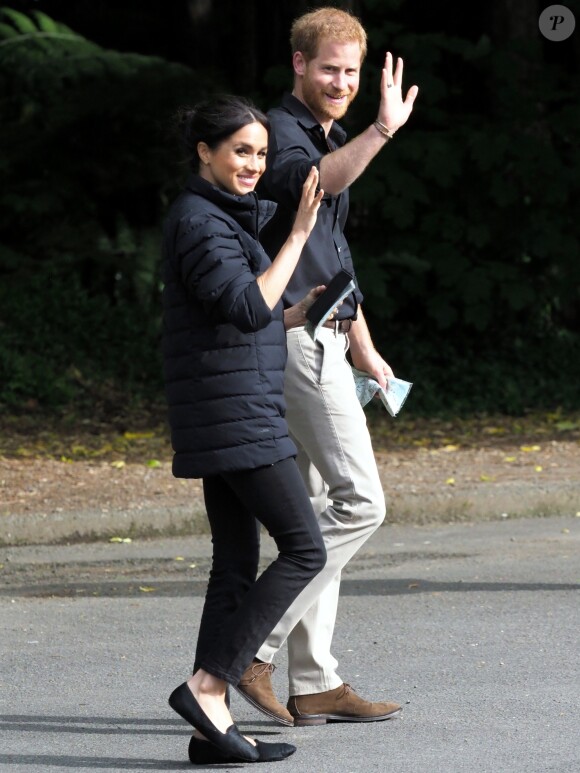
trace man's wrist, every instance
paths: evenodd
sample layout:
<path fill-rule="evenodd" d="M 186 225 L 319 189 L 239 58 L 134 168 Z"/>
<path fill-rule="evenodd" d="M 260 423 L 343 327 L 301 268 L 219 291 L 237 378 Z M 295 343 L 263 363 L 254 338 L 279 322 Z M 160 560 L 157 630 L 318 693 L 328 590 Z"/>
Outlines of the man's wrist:
<path fill-rule="evenodd" d="M 378 131 L 381 136 L 384 137 L 387 142 L 391 140 L 394 136 L 395 130 L 391 129 L 377 119 L 373 123 L 374 128 Z"/>

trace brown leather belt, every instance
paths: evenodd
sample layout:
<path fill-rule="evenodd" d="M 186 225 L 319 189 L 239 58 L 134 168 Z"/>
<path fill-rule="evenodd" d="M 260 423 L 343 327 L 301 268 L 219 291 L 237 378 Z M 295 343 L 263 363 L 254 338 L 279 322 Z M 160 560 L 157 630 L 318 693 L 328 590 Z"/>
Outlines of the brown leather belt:
<path fill-rule="evenodd" d="M 328 320 L 323 323 L 323 327 L 333 329 L 337 333 L 345 333 L 349 332 L 352 326 L 353 319 L 344 319 L 340 320 Z"/>

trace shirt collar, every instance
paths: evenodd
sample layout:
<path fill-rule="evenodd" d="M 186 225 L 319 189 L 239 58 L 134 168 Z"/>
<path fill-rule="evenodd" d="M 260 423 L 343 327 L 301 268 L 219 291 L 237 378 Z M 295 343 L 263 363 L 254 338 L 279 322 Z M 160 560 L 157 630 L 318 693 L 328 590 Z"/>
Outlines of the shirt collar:
<path fill-rule="evenodd" d="M 293 115 L 297 119 L 299 123 L 306 131 L 318 130 L 322 127 L 304 103 L 302 102 L 292 94 L 288 92 L 284 94 L 281 103 L 283 108 Z M 328 137 L 333 143 L 339 147 L 345 143 L 347 135 L 345 131 L 340 125 L 333 121 Z"/>

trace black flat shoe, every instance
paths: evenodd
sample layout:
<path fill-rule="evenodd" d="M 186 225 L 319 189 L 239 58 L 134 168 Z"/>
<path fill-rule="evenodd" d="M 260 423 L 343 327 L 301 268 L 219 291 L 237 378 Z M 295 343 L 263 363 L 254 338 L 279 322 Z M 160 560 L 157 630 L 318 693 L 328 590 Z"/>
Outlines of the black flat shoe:
<path fill-rule="evenodd" d="M 239 762 L 239 758 L 224 755 L 218 748 L 207 741 L 192 736 L 190 740 L 188 752 L 191 763 L 195 765 L 212 764 L 221 764 Z M 282 743 L 264 743 L 256 740 L 256 747 L 259 753 L 259 757 L 255 762 L 270 762 L 282 760 L 290 756 L 296 751 L 296 747 L 290 744 Z"/>
<path fill-rule="evenodd" d="M 220 732 L 206 715 L 191 691 L 188 685 L 185 681 L 172 692 L 168 700 L 170 707 L 184 719 L 206 737 L 211 744 L 222 753 L 239 761 L 252 762 L 259 761 L 259 750 L 243 737 L 234 723 L 224 733 Z"/>

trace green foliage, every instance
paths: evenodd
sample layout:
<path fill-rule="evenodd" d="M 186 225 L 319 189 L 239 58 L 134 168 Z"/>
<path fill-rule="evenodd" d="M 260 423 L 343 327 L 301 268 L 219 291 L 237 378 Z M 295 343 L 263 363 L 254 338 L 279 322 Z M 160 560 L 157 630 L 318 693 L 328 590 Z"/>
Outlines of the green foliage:
<path fill-rule="evenodd" d="M 374 340 L 399 375 L 415 382 L 409 410 L 422 413 L 498 411 L 520 413 L 534 407 L 579 407 L 580 331 L 580 158 L 576 135 L 580 120 L 577 54 L 570 53 L 569 67 L 553 48 L 535 40 L 501 43 L 455 16 L 455 5 L 435 10 L 427 6 L 416 20 L 417 0 L 360 0 L 356 5 L 370 37 L 359 97 L 343 123 L 353 137 L 376 117 L 380 70 L 386 48 L 405 59 L 405 88 L 416 82 L 421 89 L 411 119 L 353 186 L 348 232 Z M 234 82 L 236 62 L 202 61 L 203 73 L 155 57 L 121 53 L 101 47 L 44 14 L 3 9 L 0 20 L 0 402 L 17 404 L 31 397 L 52 406 L 130 384 L 138 392 L 159 388 L 158 337 L 160 308 L 158 265 L 161 216 L 186 172 L 176 161 L 176 143 L 165 128 L 175 108 Z M 261 73 L 251 93 L 266 108 L 290 85 L 290 64 L 277 61 Z"/>
<path fill-rule="evenodd" d="M 0 162 L 0 271 L 13 268 L 15 252 L 37 261 L 79 266 L 83 273 L 112 275 L 117 270 L 132 270 L 132 265 L 118 266 L 119 240 L 127 229 L 132 230 L 134 243 L 143 240 L 142 230 L 157 227 L 168 189 L 173 190 L 181 171 L 177 166 L 175 139 L 168 136 L 169 118 L 180 103 L 194 101 L 204 91 L 190 69 L 156 58 L 105 50 L 39 12 L 30 17 L 5 8 L 0 33 L 0 107 L 4 116 L 0 133 L 0 147 L 9 150 Z M 111 261 L 111 246 L 117 257 Z M 109 243 L 109 249 L 101 248 L 104 241 Z"/>
<path fill-rule="evenodd" d="M 372 288 L 367 297 L 377 317 L 436 326 L 440 331 L 451 331 L 456 324 L 466 328 L 474 335 L 496 333 L 524 322 L 532 311 L 540 326 L 548 324 L 579 331 L 580 243 L 577 225 L 580 214 L 580 156 L 572 127 L 580 124 L 580 104 L 563 71 L 549 64 L 537 69 L 535 61 L 522 98 L 522 84 L 513 76 L 515 52 L 493 50 L 485 37 L 474 44 L 449 36 L 404 34 L 397 41 L 397 49 L 411 65 L 406 73 L 406 84 L 420 83 L 420 92 L 410 124 L 377 159 L 353 188 L 355 226 L 351 240 L 363 261 L 364 286 Z M 377 83 L 367 83 L 363 99 L 376 106 Z M 492 96 L 486 89 L 485 72 L 498 87 Z M 478 103 L 470 107 L 470 90 L 478 90 Z M 516 52 L 525 61 L 531 52 Z M 364 256 L 373 255 L 370 265 Z"/>
<path fill-rule="evenodd" d="M 113 395 L 123 405 L 127 405 L 135 392 L 158 398 L 162 392 L 159 344 L 159 318 L 135 304 L 117 303 L 104 294 L 92 294 L 82 286 L 78 276 L 41 268 L 36 275 L 14 277 L 10 283 L 0 283 L 0 306 L 2 313 L 0 324 L 0 401 L 13 407 L 31 400 L 52 407 L 71 402 L 88 409 Z"/>
<path fill-rule="evenodd" d="M 508 331 L 501 337 L 477 337 L 455 328 L 449 335 L 412 324 L 401 330 L 394 330 L 371 317 L 369 321 L 372 329 L 381 341 L 381 349 L 397 376 L 414 382 L 413 390 L 404 411 L 413 415 L 466 416 L 482 412 L 490 414 L 523 415 L 532 410 L 578 410 L 578 384 L 580 380 L 580 335 L 568 333 L 535 333 L 523 326 Z M 380 405 L 371 406 L 380 412 Z"/>
<path fill-rule="evenodd" d="M 159 389 L 160 369 L 157 345 L 160 311 L 159 289 L 160 219 L 167 201 L 186 170 L 178 164 L 177 142 L 168 129 L 170 117 L 180 104 L 195 102 L 211 84 L 200 84 L 191 69 L 156 58 L 105 50 L 42 13 L 24 14 L 4 8 L 0 28 L 0 108 L 3 117 L 0 134 L 0 402 L 16 404 L 30 398 L 50 406 L 98 393 L 107 384 L 146 391 L 152 385 Z"/>
<path fill-rule="evenodd" d="M 386 21 L 377 19 L 371 30 L 369 61 L 379 61 L 384 39 L 405 62 L 405 90 L 415 82 L 421 87 L 410 121 L 353 186 L 349 236 L 375 342 L 399 374 L 415 382 L 413 408 L 423 412 L 495 410 L 518 413 L 534 406 L 565 405 L 577 409 L 580 353 L 580 152 L 574 138 L 580 119 L 579 82 L 561 65 L 544 61 L 537 45 L 511 42 L 500 48 L 484 35 L 474 42 L 448 34 L 408 32 L 392 13 Z M 349 130 L 354 135 L 376 116 L 378 73 L 366 64 L 361 88 L 359 112 Z M 376 3 L 366 1 L 370 12 Z"/>

